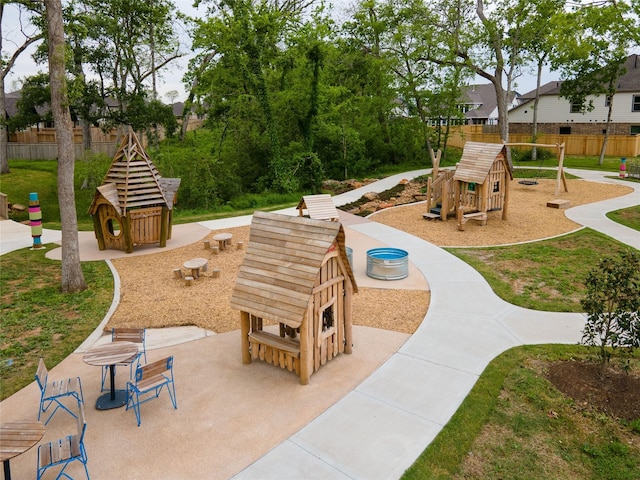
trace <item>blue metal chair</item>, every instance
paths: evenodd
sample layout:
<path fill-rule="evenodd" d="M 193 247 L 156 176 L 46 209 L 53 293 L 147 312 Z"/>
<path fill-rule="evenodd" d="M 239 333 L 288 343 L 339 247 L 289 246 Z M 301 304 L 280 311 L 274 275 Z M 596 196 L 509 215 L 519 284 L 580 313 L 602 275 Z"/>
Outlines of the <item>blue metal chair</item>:
<path fill-rule="evenodd" d="M 84 410 L 81 404 L 78 412 L 76 424 L 77 434 L 55 440 L 39 446 L 38 453 L 37 480 L 41 479 L 46 470 L 52 467 L 64 465 L 55 478 L 57 480 L 63 477 L 73 480 L 71 476 L 64 471 L 68 465 L 75 461 L 79 461 L 84 467 L 87 480 L 90 478 L 87 467 L 87 457 L 84 440 L 86 425 Z"/>
<path fill-rule="evenodd" d="M 135 358 L 129 363 L 130 371 L 129 380 L 133 380 L 134 368 L 140 365 L 141 358 L 144 357 L 144 363 L 147 363 L 146 354 L 146 329 L 130 328 L 121 328 L 112 328 L 112 342 L 121 341 L 127 341 L 139 344 L 139 352 Z M 109 387 L 105 388 L 105 383 L 109 376 L 109 366 L 105 366 L 102 370 L 101 387 L 101 391 L 109 390 Z"/>
<path fill-rule="evenodd" d="M 75 418 L 78 416 L 66 405 L 61 400 L 68 397 L 74 398 L 80 407 L 84 402 L 84 399 L 81 385 L 81 381 L 79 377 L 50 381 L 48 374 L 48 370 L 42 358 L 40 358 L 38 368 L 35 377 L 41 391 L 41 395 L 38 416 L 39 421 L 41 417 L 41 414 L 47 411 L 51 405 L 55 404 L 55 408 L 51 413 L 45 422 L 46 426 L 58 409 L 61 408 L 66 411 Z"/>
<path fill-rule="evenodd" d="M 133 409 L 136 416 L 138 427 L 141 424 L 140 405 L 158 397 L 163 388 L 166 386 L 174 409 L 177 409 L 176 397 L 173 373 L 173 355 L 146 365 L 137 367 L 135 375 L 135 382 L 127 382 L 127 403 L 126 410 Z"/>

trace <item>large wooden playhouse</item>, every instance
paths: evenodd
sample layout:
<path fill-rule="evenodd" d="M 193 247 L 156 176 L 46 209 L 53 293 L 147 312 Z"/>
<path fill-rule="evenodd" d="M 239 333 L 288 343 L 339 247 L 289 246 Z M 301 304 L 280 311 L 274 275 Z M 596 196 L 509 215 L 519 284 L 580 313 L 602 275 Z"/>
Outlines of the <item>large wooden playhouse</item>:
<path fill-rule="evenodd" d="M 487 223 L 487 211 L 502 210 L 502 220 L 507 220 L 510 182 L 513 178 L 513 170 L 507 158 L 506 145 L 474 142 L 466 142 L 463 151 L 460 161 L 457 165 L 455 171 L 445 170 L 440 171 L 437 177 L 428 185 L 427 196 L 428 212 L 422 215 L 426 218 L 440 218 L 445 221 L 448 216 L 456 216 L 459 230 L 464 230 L 464 224 L 470 220 L 480 221 L 483 225 Z M 431 205 L 438 206 L 432 209 Z"/>
<path fill-rule="evenodd" d="M 155 244 L 165 248 L 167 239 L 171 238 L 172 209 L 180 182 L 179 178 L 162 178 L 135 134 L 131 131 L 124 139 L 116 153 L 102 185 L 98 187 L 89 210 L 93 218 L 94 230 L 100 250 L 110 249 L 123 250 L 130 254 L 135 246 Z"/>
<path fill-rule="evenodd" d="M 258 359 L 296 373 L 302 384 L 308 384 L 310 375 L 341 353 L 352 353 L 352 297 L 357 288 L 354 276 L 347 258 L 344 229 L 341 223 L 272 213 L 255 212 L 251 224 L 249 241 L 231 298 L 231 307 L 240 311 L 243 364 Z"/>

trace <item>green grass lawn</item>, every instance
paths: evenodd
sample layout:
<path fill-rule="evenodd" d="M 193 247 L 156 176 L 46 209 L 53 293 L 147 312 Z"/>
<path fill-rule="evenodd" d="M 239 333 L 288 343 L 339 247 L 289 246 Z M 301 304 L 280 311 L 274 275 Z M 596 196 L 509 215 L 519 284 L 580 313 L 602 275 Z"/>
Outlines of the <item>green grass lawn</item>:
<path fill-rule="evenodd" d="M 48 367 L 52 368 L 75 350 L 96 328 L 106 315 L 113 298 L 113 277 L 106 262 L 82 262 L 81 266 L 88 288 L 81 293 L 65 294 L 60 293 L 60 262 L 47 259 L 45 253 L 58 245 L 49 244 L 38 250 L 22 249 L 0 256 L 0 280 L 2 301 L 0 305 L 1 326 L 0 331 L 0 399 L 4 399 L 33 381 L 39 358 L 43 357 Z"/>

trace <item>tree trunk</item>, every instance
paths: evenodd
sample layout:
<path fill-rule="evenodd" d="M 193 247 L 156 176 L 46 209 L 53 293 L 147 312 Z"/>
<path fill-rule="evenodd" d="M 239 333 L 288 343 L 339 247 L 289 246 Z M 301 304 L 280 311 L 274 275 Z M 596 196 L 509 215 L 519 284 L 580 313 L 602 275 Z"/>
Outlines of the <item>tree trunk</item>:
<path fill-rule="evenodd" d="M 603 165 L 605 155 L 608 141 L 612 116 L 613 105 L 614 99 L 614 95 L 611 95 L 610 97 L 608 113 L 603 142 L 598 162 L 599 166 Z"/>
<path fill-rule="evenodd" d="M 51 107 L 56 131 L 58 150 L 58 192 L 62 231 L 62 260 L 61 289 L 63 293 L 72 293 L 82 291 L 87 288 L 80 264 L 77 218 L 74 188 L 74 161 L 73 126 L 70 114 L 65 73 L 65 45 L 63 25 L 61 0 L 45 0 L 48 34 L 49 73 L 51 92 Z"/>
<path fill-rule="evenodd" d="M 8 160 L 8 131 L 6 123 L 6 114 L 4 80 L 4 73 L 0 72 L 0 87 L 0 174 L 10 173 L 10 170 Z"/>

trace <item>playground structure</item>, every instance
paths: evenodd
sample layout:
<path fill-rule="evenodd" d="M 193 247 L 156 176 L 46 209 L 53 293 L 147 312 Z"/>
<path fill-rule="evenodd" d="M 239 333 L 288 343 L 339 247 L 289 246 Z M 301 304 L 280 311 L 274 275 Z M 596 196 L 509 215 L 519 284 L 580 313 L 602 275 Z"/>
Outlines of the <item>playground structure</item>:
<path fill-rule="evenodd" d="M 255 211 L 252 219 L 248 246 L 237 277 L 231 300 L 231 307 L 240 311 L 242 356 L 244 365 L 258 359 L 296 373 L 303 385 L 308 384 L 310 375 L 341 353 L 352 353 L 352 296 L 357 290 L 355 278 L 347 257 L 344 228 L 337 222 Z M 279 332 L 264 330 L 265 324 L 279 325 Z"/>
<path fill-rule="evenodd" d="M 116 154 L 101 186 L 97 187 L 89 212 L 93 218 L 95 235 L 100 250 L 111 249 L 121 250 L 132 253 L 134 246 L 158 243 L 160 247 L 165 247 L 167 239 L 171 238 L 172 209 L 180 182 L 180 178 L 162 178 L 135 134 L 131 131 L 123 140 Z"/>
<path fill-rule="evenodd" d="M 427 198 L 427 212 L 422 215 L 426 219 L 440 219 L 445 221 L 450 217 L 456 217 L 458 230 L 464 230 L 464 224 L 471 219 L 486 225 L 488 211 L 502 210 L 502 220 L 507 220 L 510 182 L 513 178 L 513 167 L 507 158 L 507 147 L 516 146 L 557 147 L 559 159 L 556 193 L 558 196 L 561 180 L 564 185 L 564 191 L 568 191 L 563 168 L 564 144 L 554 145 L 519 143 L 490 144 L 475 142 L 466 142 L 462 156 L 455 170 L 447 169 L 439 170 L 438 165 L 439 155 L 434 164 L 433 175 L 428 181 L 426 194 Z"/>
<path fill-rule="evenodd" d="M 302 197 L 297 207 L 300 217 L 305 216 L 305 210 L 309 218 L 321 220 L 339 221 L 339 213 L 330 195 L 326 194 L 317 194 L 315 195 L 306 195 Z"/>

